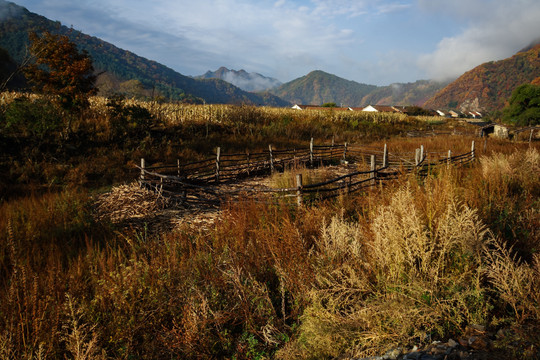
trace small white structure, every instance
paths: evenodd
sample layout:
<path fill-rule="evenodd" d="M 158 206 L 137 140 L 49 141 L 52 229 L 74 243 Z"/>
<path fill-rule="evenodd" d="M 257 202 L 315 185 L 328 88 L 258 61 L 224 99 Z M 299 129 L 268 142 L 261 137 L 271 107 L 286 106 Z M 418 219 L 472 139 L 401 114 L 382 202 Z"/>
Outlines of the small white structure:
<path fill-rule="evenodd" d="M 460 116 L 457 112 L 451 110 L 450 109 L 449 114 L 452 118 L 458 118 Z"/>
<path fill-rule="evenodd" d="M 446 117 L 447 115 L 447 114 L 440 110 L 436 110 L 436 111 L 439 116 Z"/>
<path fill-rule="evenodd" d="M 360 111 L 371 112 L 378 112 L 378 110 L 374 107 L 371 105 L 369 105 L 365 107 Z"/>
<path fill-rule="evenodd" d="M 495 125 L 494 127 L 494 131 L 493 136 L 503 139 L 507 139 L 509 138 L 509 134 L 508 130 L 509 129 L 504 126 L 500 125 Z"/>
<path fill-rule="evenodd" d="M 373 105 L 369 105 L 362 109 L 362 111 L 371 112 L 386 112 L 401 113 L 403 112 L 393 106 Z"/>

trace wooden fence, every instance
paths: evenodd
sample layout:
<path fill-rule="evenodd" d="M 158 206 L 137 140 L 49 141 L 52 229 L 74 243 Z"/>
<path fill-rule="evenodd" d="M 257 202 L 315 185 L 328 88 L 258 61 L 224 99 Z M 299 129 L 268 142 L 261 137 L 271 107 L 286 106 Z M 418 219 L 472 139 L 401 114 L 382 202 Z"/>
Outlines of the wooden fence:
<path fill-rule="evenodd" d="M 524 133 L 528 135 L 528 140 L 529 144 L 532 142 L 534 133 L 540 131 L 540 126 L 530 126 L 525 128 L 517 129 L 512 131 L 512 135 L 515 141 L 517 141 L 519 136 L 519 134 Z"/>
<path fill-rule="evenodd" d="M 401 174 L 414 172 L 421 176 L 425 176 L 433 166 L 463 164 L 473 161 L 475 157 L 474 141 L 472 142 L 471 151 L 463 154 L 453 154 L 450 150 L 446 153 L 427 153 L 422 146 L 413 153 L 390 153 L 386 145 L 381 149 L 346 144 L 315 146 L 312 139 L 309 148 L 280 150 L 274 149 L 270 144 L 268 151 L 257 153 L 233 154 L 224 154 L 219 147 L 212 158 L 191 163 L 161 166 L 147 167 L 144 159 L 141 160 L 139 184 L 181 203 L 196 204 L 218 205 L 225 200 L 239 200 L 249 198 L 258 198 L 264 194 L 268 195 L 261 201 L 268 201 L 270 193 L 279 198 L 294 198 L 299 205 L 314 199 L 327 199 L 336 197 L 342 194 L 349 194 L 380 183 L 397 178 Z M 270 174 L 290 168 L 302 167 L 311 168 L 339 163 L 344 164 L 356 164 L 358 169 L 365 166 L 366 170 L 354 171 L 332 179 L 313 184 L 304 184 L 301 173 L 297 175 L 295 187 L 271 189 L 267 188 L 255 188 L 223 189 L 219 184 L 232 183 L 250 177 Z"/>

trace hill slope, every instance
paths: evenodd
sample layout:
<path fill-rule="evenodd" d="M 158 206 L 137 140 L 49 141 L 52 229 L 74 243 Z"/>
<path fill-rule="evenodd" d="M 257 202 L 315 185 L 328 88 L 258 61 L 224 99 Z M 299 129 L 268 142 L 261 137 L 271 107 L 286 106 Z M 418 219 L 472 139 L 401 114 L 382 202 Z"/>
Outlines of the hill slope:
<path fill-rule="evenodd" d="M 334 75 L 318 70 L 310 73 L 302 77 L 282 85 L 276 89 L 270 91 L 279 97 L 292 103 L 318 105 L 329 102 L 334 102 L 339 105 L 348 106 L 361 106 L 363 97 L 375 90 L 377 86 L 358 83 L 344 79 Z"/>
<path fill-rule="evenodd" d="M 394 105 L 407 106 L 412 105 L 423 106 L 426 100 L 435 95 L 440 90 L 445 87 L 448 83 L 444 83 L 428 80 L 420 80 L 413 83 L 397 83 L 387 86 L 378 88 L 364 97 L 361 105 L 366 105 L 370 104 L 379 105 L 384 105 L 389 104 Z"/>
<path fill-rule="evenodd" d="M 9 54 L 6 50 L 0 47 L 0 91 L 3 91 L 7 89 L 18 89 L 26 87 L 26 79 L 17 71 L 18 67 Z"/>
<path fill-rule="evenodd" d="M 264 76 L 258 73 L 249 73 L 244 70 L 239 70 L 239 71 L 227 69 L 226 67 L 220 67 L 219 69 L 213 72 L 208 70 L 205 74 L 195 78 L 200 79 L 221 79 L 234 85 L 245 91 L 252 92 L 258 92 L 263 91 L 277 87 L 282 84 L 279 80 L 269 77 Z"/>
<path fill-rule="evenodd" d="M 30 12 L 25 8 L 6 1 L 0 0 L 0 13 L 3 17 L 0 23 L 0 46 L 7 50 L 14 60 L 19 62 L 24 58 L 29 31 L 46 31 L 67 35 L 77 44 L 79 48 L 88 51 L 94 62 L 94 66 L 98 72 L 105 71 L 119 82 L 137 80 L 146 89 L 156 89 L 165 97 L 175 100 L 194 101 L 205 101 L 209 103 L 244 103 L 257 105 L 261 104 L 279 106 L 289 105 L 280 99 L 269 96 L 260 96 L 256 94 L 246 92 L 226 82 L 216 79 L 197 80 L 179 73 L 157 62 L 140 57 L 133 53 L 119 48 L 98 38 L 90 36 L 64 26 L 39 15 Z"/>
<path fill-rule="evenodd" d="M 540 45 L 536 45 L 507 59 L 495 62 L 489 62 L 481 65 L 467 72 L 433 96 L 423 106 L 431 108 L 456 108 L 462 111 L 468 110 L 477 111 L 490 111 L 502 109 L 514 89 L 521 84 L 530 82 L 540 76 Z"/>

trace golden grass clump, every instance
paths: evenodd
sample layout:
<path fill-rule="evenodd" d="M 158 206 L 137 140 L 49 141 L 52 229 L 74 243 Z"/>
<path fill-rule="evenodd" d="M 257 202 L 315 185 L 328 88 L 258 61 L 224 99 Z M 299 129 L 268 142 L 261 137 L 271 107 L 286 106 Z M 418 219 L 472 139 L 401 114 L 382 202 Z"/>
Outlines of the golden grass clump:
<path fill-rule="evenodd" d="M 419 196 L 406 187 L 393 194 L 390 204 L 378 207 L 371 226 L 361 228 L 336 217 L 324 227 L 311 258 L 316 267 L 316 282 L 310 293 L 310 303 L 301 318 L 300 336 L 296 343 L 305 357 L 366 356 L 384 352 L 394 346 L 409 344 L 414 340 L 422 339 L 428 334 L 443 336 L 458 331 L 464 324 L 484 322 L 487 309 L 484 290 L 481 286 L 482 266 L 482 250 L 490 235 L 474 210 L 449 197 L 444 205 L 446 211 L 437 213 L 430 228 L 424 209 L 416 205 Z M 422 201 L 430 201 L 425 195 Z"/>
<path fill-rule="evenodd" d="M 487 273 L 502 302 L 511 307 L 513 318 L 519 323 L 524 323 L 530 321 L 538 323 L 540 319 L 540 283 L 540 255 L 537 253 L 533 255 L 533 260 L 529 263 L 525 262 L 513 255 L 511 249 L 504 244 L 494 241 L 492 243 L 493 250 L 485 252 L 488 260 L 488 266 Z"/>
<path fill-rule="evenodd" d="M 494 154 L 488 157 L 482 157 L 480 160 L 483 177 L 503 189 L 508 186 L 518 185 L 525 188 L 533 186 L 532 191 L 539 191 L 538 185 L 534 185 L 538 183 L 538 174 L 540 174 L 540 153 L 536 148 L 532 147 L 523 152 L 516 152 L 510 155 L 499 153 Z"/>

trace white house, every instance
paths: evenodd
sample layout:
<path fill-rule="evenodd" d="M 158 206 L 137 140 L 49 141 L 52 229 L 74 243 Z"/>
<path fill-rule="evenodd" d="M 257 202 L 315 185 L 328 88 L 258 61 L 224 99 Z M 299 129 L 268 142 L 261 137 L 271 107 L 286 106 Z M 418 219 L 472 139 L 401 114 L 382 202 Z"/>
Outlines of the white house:
<path fill-rule="evenodd" d="M 446 117 L 447 115 L 447 114 L 440 110 L 436 110 L 436 111 L 439 116 Z"/>
<path fill-rule="evenodd" d="M 399 110 L 392 106 L 374 105 L 369 105 L 362 109 L 364 110 L 361 111 L 372 112 L 391 112 L 399 113 L 403 112 Z"/>
<path fill-rule="evenodd" d="M 449 114 L 452 118 L 458 118 L 460 115 L 456 112 L 452 110 L 451 111 L 450 109 Z"/>

